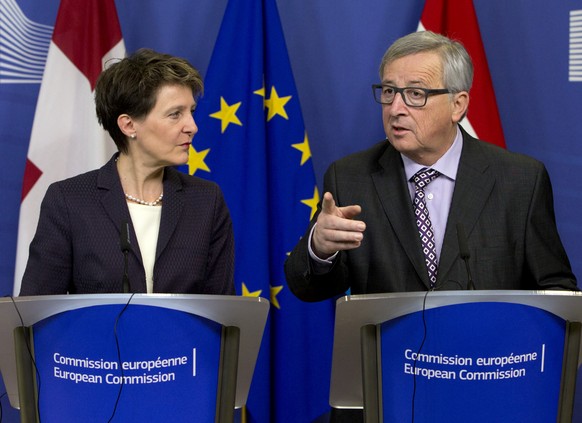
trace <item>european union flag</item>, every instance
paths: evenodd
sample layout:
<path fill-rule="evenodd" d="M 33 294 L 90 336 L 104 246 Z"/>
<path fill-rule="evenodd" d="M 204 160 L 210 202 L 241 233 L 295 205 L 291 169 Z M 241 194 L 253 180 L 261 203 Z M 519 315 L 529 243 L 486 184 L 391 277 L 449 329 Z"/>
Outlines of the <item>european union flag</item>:
<path fill-rule="evenodd" d="M 189 164 L 190 174 L 214 180 L 221 186 L 232 215 L 236 245 L 236 284 L 238 293 L 248 296 L 260 296 L 270 299 L 271 311 L 243 420 L 261 422 L 311 422 L 328 412 L 333 323 L 333 302 L 306 304 L 296 299 L 286 286 L 283 265 L 286 257 L 303 233 L 319 201 L 308 140 L 275 0 L 231 0 L 228 4 L 207 73 L 204 97 L 200 100 L 195 117 L 200 130 L 193 142 Z"/>

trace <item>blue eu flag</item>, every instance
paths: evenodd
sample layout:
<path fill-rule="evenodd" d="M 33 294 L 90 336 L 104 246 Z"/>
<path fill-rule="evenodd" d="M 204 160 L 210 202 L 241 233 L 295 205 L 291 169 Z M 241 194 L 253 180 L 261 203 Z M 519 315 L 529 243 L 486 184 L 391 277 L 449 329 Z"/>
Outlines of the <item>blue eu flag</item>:
<path fill-rule="evenodd" d="M 236 288 L 238 293 L 247 296 L 260 296 L 271 300 L 271 310 L 243 419 L 250 422 L 313 422 L 329 411 L 329 381 L 331 362 L 333 322 L 333 302 L 306 304 L 296 299 L 286 285 L 283 267 L 287 255 L 299 240 L 316 208 L 320 195 L 316 186 L 309 144 L 275 0 L 231 0 L 228 4 L 207 73 L 204 96 L 200 100 L 195 116 L 199 131 L 193 142 L 188 168 L 190 174 L 213 180 L 221 186 L 232 215 L 236 246 Z"/>

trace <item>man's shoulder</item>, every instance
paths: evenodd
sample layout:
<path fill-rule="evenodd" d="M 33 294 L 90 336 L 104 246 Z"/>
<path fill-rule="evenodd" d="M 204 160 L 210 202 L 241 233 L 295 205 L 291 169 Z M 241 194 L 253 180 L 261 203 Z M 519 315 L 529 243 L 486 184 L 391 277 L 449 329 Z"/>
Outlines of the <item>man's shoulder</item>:
<path fill-rule="evenodd" d="M 465 137 L 464 142 L 467 147 L 469 159 L 478 159 L 487 160 L 490 165 L 501 168 L 506 168 L 509 166 L 513 166 L 538 169 L 544 165 L 541 161 L 524 153 L 516 152 L 510 150 L 482 140 L 471 137 Z"/>
<path fill-rule="evenodd" d="M 387 152 L 393 150 L 395 153 L 395 150 L 387 140 L 383 140 L 378 142 L 367 149 L 352 153 L 337 160 L 333 163 L 334 166 L 342 168 L 361 168 L 363 167 L 368 168 L 377 166 L 377 164 L 382 156 Z"/>

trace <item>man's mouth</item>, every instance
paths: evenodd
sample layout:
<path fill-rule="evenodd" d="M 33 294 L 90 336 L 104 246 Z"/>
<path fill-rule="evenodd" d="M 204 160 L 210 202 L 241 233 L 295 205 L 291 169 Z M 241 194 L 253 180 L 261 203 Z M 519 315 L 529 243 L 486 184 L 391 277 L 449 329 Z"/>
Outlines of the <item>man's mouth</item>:
<path fill-rule="evenodd" d="M 392 131 L 396 134 L 402 133 L 408 131 L 409 131 L 409 129 L 403 126 L 393 124 L 392 126 L 391 124 L 392 130 Z"/>

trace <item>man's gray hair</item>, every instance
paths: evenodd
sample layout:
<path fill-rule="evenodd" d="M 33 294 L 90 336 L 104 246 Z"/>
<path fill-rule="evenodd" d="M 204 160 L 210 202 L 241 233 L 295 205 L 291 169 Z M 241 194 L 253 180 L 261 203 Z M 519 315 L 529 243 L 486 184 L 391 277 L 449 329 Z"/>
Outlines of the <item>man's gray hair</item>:
<path fill-rule="evenodd" d="M 389 48 L 383 56 L 379 70 L 381 80 L 383 76 L 384 68 L 389 64 L 397 59 L 414 54 L 424 52 L 435 52 L 439 54 L 443 67 L 443 81 L 444 87 L 430 87 L 433 88 L 446 88 L 454 93 L 462 91 L 469 91 L 471 87 L 473 78 L 473 65 L 470 57 L 463 45 L 458 42 L 436 33 L 428 31 L 422 31 L 409 34 L 396 40 Z"/>

